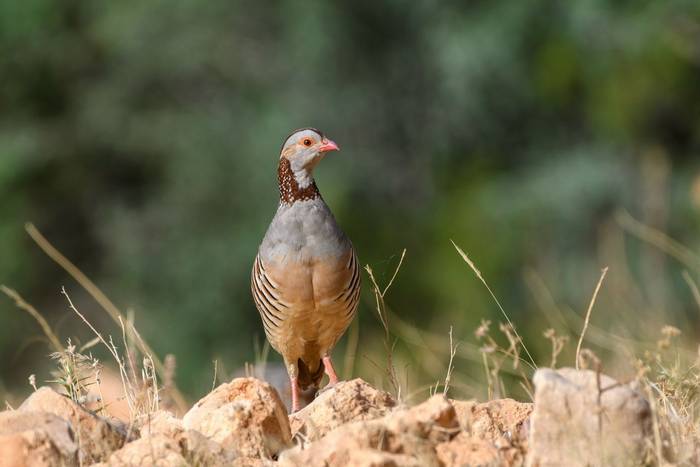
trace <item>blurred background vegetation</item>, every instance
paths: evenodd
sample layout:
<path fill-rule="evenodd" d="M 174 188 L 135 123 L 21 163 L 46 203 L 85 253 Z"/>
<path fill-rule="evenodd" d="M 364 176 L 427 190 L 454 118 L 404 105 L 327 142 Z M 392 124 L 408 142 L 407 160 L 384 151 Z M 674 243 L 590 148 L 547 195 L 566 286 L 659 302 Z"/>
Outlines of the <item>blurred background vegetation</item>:
<path fill-rule="evenodd" d="M 484 397 L 482 361 L 474 332 L 482 319 L 503 320 L 490 295 L 450 244 L 450 238 L 470 255 L 503 304 L 536 360 L 550 360 L 545 328 L 576 337 L 602 266 L 611 266 L 591 320 L 590 346 L 598 352 L 620 353 L 616 343 L 654 341 L 662 324 L 677 325 L 691 344 L 698 335 L 699 313 L 690 285 L 699 277 L 700 211 L 700 4 L 696 1 L 429 1 L 281 2 L 164 0 L 135 1 L 9 0 L 0 2 L 0 282 L 16 289 L 45 315 L 62 339 L 90 340 L 90 332 L 69 310 L 59 288 L 64 284 L 80 310 L 107 334 L 121 333 L 91 298 L 27 237 L 23 223 L 31 221 L 123 310 L 134 309 L 137 327 L 160 355 L 176 355 L 178 385 L 192 399 L 211 387 L 214 359 L 225 376 L 253 359 L 265 335 L 249 293 L 249 267 L 277 204 L 276 167 L 280 143 L 293 128 L 315 125 L 343 148 L 318 167 L 317 180 L 327 202 L 354 243 L 362 263 L 371 265 L 381 285 L 389 280 L 405 247 L 405 262 L 387 296 L 399 375 L 413 392 L 445 375 L 450 325 L 460 345 L 452 384 L 460 395 Z M 28 393 L 27 376 L 49 379 L 49 351 L 34 320 L 0 296 L 0 396 Z M 368 279 L 358 319 L 359 347 L 351 373 L 387 387 L 381 368 L 385 354 Z M 662 234 L 675 238 L 687 248 L 680 255 Z M 347 346 L 345 338 L 335 353 L 342 369 Z M 559 363 L 573 364 L 569 345 Z"/>

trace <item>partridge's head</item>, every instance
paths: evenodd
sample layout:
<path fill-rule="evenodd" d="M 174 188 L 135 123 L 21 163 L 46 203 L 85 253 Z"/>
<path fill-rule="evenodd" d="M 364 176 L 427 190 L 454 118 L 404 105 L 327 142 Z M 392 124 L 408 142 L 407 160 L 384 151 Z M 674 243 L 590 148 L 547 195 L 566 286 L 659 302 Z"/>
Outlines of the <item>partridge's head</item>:
<path fill-rule="evenodd" d="M 336 143 L 324 136 L 319 130 L 311 128 L 306 128 L 295 131 L 287 138 L 282 147 L 280 158 L 285 158 L 289 161 L 291 168 L 294 173 L 298 173 L 303 171 L 310 173 L 318 162 L 330 151 L 338 151 L 339 149 Z"/>

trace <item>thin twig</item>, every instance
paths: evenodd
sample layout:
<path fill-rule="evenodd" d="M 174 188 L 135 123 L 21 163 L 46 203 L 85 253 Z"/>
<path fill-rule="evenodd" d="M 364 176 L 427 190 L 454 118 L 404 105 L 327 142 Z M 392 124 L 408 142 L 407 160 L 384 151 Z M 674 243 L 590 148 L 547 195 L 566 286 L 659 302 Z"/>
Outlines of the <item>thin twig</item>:
<path fill-rule="evenodd" d="M 662 440 L 659 419 L 659 415 L 656 397 L 653 394 L 651 388 L 654 387 L 650 384 L 646 389 L 648 399 L 650 406 L 652 417 L 652 426 L 654 438 L 654 450 L 658 464 L 659 465 L 663 465 L 663 457 Z"/>
<path fill-rule="evenodd" d="M 108 350 L 116 361 L 119 367 L 123 390 L 130 409 L 130 415 L 135 413 L 134 401 L 130 397 L 131 393 L 128 388 L 129 384 L 129 377 L 123 362 L 118 353 L 111 338 L 109 343 L 105 340 L 101 334 L 85 317 L 74 305 L 70 297 L 67 293 L 65 287 L 61 287 L 61 292 L 65 297 L 68 302 L 70 309 L 78 315 L 81 319 L 99 339 Z"/>
<path fill-rule="evenodd" d="M 391 279 L 385 288 L 381 290 L 374 276 L 372 268 L 368 265 L 364 266 L 367 272 L 371 281 L 375 298 L 375 303 L 377 314 L 384 330 L 384 345 L 387 356 L 387 365 L 386 372 L 390 382 L 394 389 L 397 399 L 401 400 L 401 386 L 393 361 L 393 351 L 396 341 L 390 345 L 391 332 L 390 331 L 388 314 L 384 298 L 389 288 L 396 277 L 401 266 L 406 253 L 406 249 L 404 249 L 399 262 L 395 270 Z"/>
<path fill-rule="evenodd" d="M 604 279 L 608 271 L 608 267 L 605 267 L 602 271 L 599 279 L 588 307 L 585 319 L 584 324 L 577 346 L 575 357 L 575 366 L 578 371 L 579 368 L 579 357 L 584 337 L 589 324 L 591 313 Z"/>
<path fill-rule="evenodd" d="M 0 290 L 10 298 L 14 300 L 16 306 L 30 314 L 38 323 L 49 340 L 50 343 L 56 352 L 62 352 L 63 348 L 58 338 L 42 315 L 30 304 L 23 299 L 18 292 L 4 285 L 0 285 Z"/>
<path fill-rule="evenodd" d="M 382 297 L 383 297 L 387 294 L 386 293 L 393 283 L 401 267 L 407 250 L 404 248 L 401 255 L 400 260 L 389 282 L 382 293 Z"/>
<path fill-rule="evenodd" d="M 497 305 L 507 322 L 513 330 L 529 359 L 534 368 L 538 368 L 534 360 L 526 346 L 522 338 L 518 333 L 515 327 L 499 301 L 479 270 L 465 252 L 452 240 L 450 240 L 457 251 L 463 259 L 476 275 L 484 285 Z"/>
<path fill-rule="evenodd" d="M 454 368 L 453 361 L 456 354 L 459 343 L 453 345 L 453 328 L 454 327 L 450 326 L 449 334 L 450 354 L 449 362 L 443 390 L 443 395 L 447 396 L 449 390 L 451 379 L 452 373 Z M 437 385 L 436 390 L 437 392 Z"/>
<path fill-rule="evenodd" d="M 689 287 L 696 303 L 700 308 L 700 291 L 696 283 L 688 272 L 684 270 L 682 273 L 683 278 Z"/>
<path fill-rule="evenodd" d="M 659 230 L 655 229 L 636 220 L 626 211 L 621 211 L 616 214 L 616 220 L 620 226 L 640 239 L 656 247 L 662 251 L 675 258 L 682 263 L 696 271 L 700 270 L 700 257 L 691 250 Z"/>
<path fill-rule="evenodd" d="M 490 400 L 493 398 L 493 393 L 494 393 L 490 367 L 488 361 L 488 359 L 485 352 L 482 352 L 481 355 L 487 382 L 487 399 Z"/>
<path fill-rule="evenodd" d="M 134 381 L 138 381 L 136 374 L 136 366 L 131 353 L 130 348 L 129 341 L 126 335 L 127 331 L 121 316 L 119 316 L 119 322 L 122 332 L 122 339 L 124 346 L 124 352 L 126 355 L 126 359 L 128 363 L 128 368 L 131 372 L 131 376 Z"/>
<path fill-rule="evenodd" d="M 211 390 L 213 391 L 215 389 L 217 380 L 218 366 L 218 362 L 215 358 L 215 360 L 213 360 L 214 369 L 213 374 L 212 388 Z"/>

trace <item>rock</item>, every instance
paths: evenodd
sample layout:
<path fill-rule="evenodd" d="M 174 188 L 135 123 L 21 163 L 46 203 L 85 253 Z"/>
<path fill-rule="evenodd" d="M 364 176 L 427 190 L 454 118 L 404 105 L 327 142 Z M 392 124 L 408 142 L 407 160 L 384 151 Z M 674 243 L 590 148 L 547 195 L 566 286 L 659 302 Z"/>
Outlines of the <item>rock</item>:
<path fill-rule="evenodd" d="M 116 467 L 161 465 L 165 466 L 174 465 L 212 466 L 217 465 L 237 465 L 235 453 L 226 450 L 219 444 L 214 441 L 210 440 L 200 433 L 193 430 L 183 430 L 172 437 L 161 433 L 150 433 L 138 440 L 129 443 L 119 450 L 112 453 L 108 460 L 101 465 L 105 466 Z"/>
<path fill-rule="evenodd" d="M 509 399 L 501 399 L 475 405 L 472 410 L 472 416 L 468 429 L 473 436 L 491 441 L 497 445 L 505 443 L 514 444 L 527 441 L 529 429 L 529 418 L 535 406 L 531 403 L 524 403 Z"/>
<path fill-rule="evenodd" d="M 607 376 L 588 370 L 579 371 L 569 368 L 559 370 L 539 369 L 534 376 L 535 392 L 535 405 L 531 420 L 528 465 L 532 467 L 560 466 L 643 465 L 645 458 L 648 439 L 651 432 L 651 413 L 649 403 L 633 385 L 619 383 Z"/>
<path fill-rule="evenodd" d="M 374 451 L 379 454 L 402 454 L 404 460 L 412 461 L 404 463 L 431 467 L 440 465 L 431 443 L 427 440 L 405 433 L 389 431 L 377 420 L 349 423 L 331 432 L 323 438 L 309 445 L 304 450 L 298 447 L 282 452 L 279 458 L 278 465 L 288 467 L 303 465 L 307 467 L 320 467 L 345 466 L 353 462 L 357 465 L 361 465 L 357 457 L 359 451 Z"/>
<path fill-rule="evenodd" d="M 375 389 L 360 378 L 352 380 L 340 382 L 320 393 L 316 399 L 303 409 L 289 416 L 292 433 L 304 433 L 308 441 L 313 441 L 322 437 L 332 430 L 348 422 L 375 419 L 385 415 L 396 405 L 392 397 L 386 392 Z"/>
<path fill-rule="evenodd" d="M 438 458 L 442 464 L 447 467 L 458 466 L 470 466 L 513 465 L 504 461 L 500 456 L 499 451 L 492 442 L 471 435 L 463 431 L 451 441 L 439 444 L 436 448 Z"/>
<path fill-rule="evenodd" d="M 474 407 L 478 405 L 478 402 L 474 400 L 461 401 L 461 400 L 451 400 L 450 401 L 453 406 L 456 413 L 457 419 L 459 424 L 462 429 L 468 429 L 471 424 L 473 417 L 473 411 Z"/>
<path fill-rule="evenodd" d="M 195 430 L 187 430 L 175 437 L 181 448 L 181 452 L 191 465 L 198 466 L 205 466 L 228 465 L 232 464 L 236 465 L 236 461 L 240 461 L 235 452 L 208 438 L 202 434 Z M 267 465 L 263 463 L 258 464 L 254 462 L 239 465 Z"/>
<path fill-rule="evenodd" d="M 533 404 L 519 402 L 512 399 L 500 399 L 482 403 L 477 403 L 473 401 L 451 401 L 455 409 L 461 427 L 473 436 L 499 444 L 507 443 L 512 444 L 526 441 L 529 429 L 529 418 L 533 408 Z"/>
<path fill-rule="evenodd" d="M 176 442 L 180 449 L 179 453 L 193 465 L 218 465 L 231 464 L 237 457 L 233 450 L 224 448 L 221 444 L 208 438 L 198 431 L 184 428 L 183 422 L 168 411 L 162 410 L 143 417 L 137 421 L 138 427 L 142 438 L 164 436 Z"/>
<path fill-rule="evenodd" d="M 385 418 L 387 428 L 396 432 L 403 431 L 428 440 L 433 443 L 446 442 L 459 432 L 459 425 L 454 408 L 448 399 L 441 395 L 435 395 L 423 403 L 411 408 L 392 413 Z"/>
<path fill-rule="evenodd" d="M 449 442 L 438 446 L 438 454 L 442 455 L 441 460 L 447 465 L 464 465 L 466 459 L 473 459 L 466 463 L 473 465 L 486 465 L 490 462 L 495 462 L 501 465 L 521 465 L 527 450 L 527 444 L 529 421 L 529 417 L 533 409 L 533 403 L 523 403 L 510 399 L 501 399 L 482 403 L 478 403 L 474 401 L 451 401 L 455 408 L 460 425 L 465 432 Z"/>
<path fill-rule="evenodd" d="M 124 445 L 127 436 L 126 429 L 122 426 L 111 422 L 90 412 L 66 397 L 47 387 L 41 387 L 29 396 L 17 410 L 22 411 L 42 411 L 54 414 L 70 423 L 75 433 L 75 437 L 79 447 L 79 453 L 81 464 L 91 464 L 105 459 L 114 451 Z"/>
<path fill-rule="evenodd" d="M 302 449 L 298 446 L 281 454 L 279 465 L 332 466 L 357 465 L 409 465 L 436 466 L 441 465 L 434 450 L 434 444 L 447 441 L 453 437 L 459 429 L 454 409 L 447 399 L 440 395 L 433 397 L 424 403 L 410 409 L 399 409 L 379 419 L 351 422 L 332 430 L 325 436 Z"/>
<path fill-rule="evenodd" d="M 394 454 L 372 449 L 360 449 L 350 453 L 345 465 L 351 467 L 422 467 L 422 464 L 413 457 L 401 454 Z"/>
<path fill-rule="evenodd" d="M 140 433 L 141 437 L 150 436 L 161 434 L 173 438 L 185 431 L 182 421 L 174 416 L 170 411 L 160 410 L 153 413 L 148 414 L 141 417 L 135 421 L 135 425 Z"/>
<path fill-rule="evenodd" d="M 272 461 L 265 459 L 246 457 L 239 457 L 233 461 L 230 465 L 233 467 L 273 467 L 278 465 Z M 205 465 L 220 465 L 218 464 L 202 464 Z"/>
<path fill-rule="evenodd" d="M 176 441 L 164 435 L 159 434 L 157 435 L 145 437 L 129 443 L 119 450 L 112 453 L 105 465 L 112 467 L 136 467 L 140 466 L 147 467 L 153 466 L 160 467 L 178 466 L 190 465 L 188 461 L 182 454 L 181 448 Z"/>
<path fill-rule="evenodd" d="M 289 377 L 286 366 L 283 362 L 273 362 L 267 361 L 254 365 L 250 364 L 240 367 L 233 372 L 233 378 L 251 376 L 267 382 L 276 390 L 284 406 L 288 408 L 291 407 L 292 401 L 291 386 Z M 310 385 L 308 388 L 299 391 L 299 399 L 300 407 L 305 407 L 315 399 L 317 389 Z"/>
<path fill-rule="evenodd" d="M 224 383 L 199 401 L 183 418 L 183 428 L 196 430 L 227 448 L 232 450 L 242 457 L 271 458 L 291 445 L 291 434 L 288 417 L 276 391 L 269 384 L 253 378 L 237 378 L 228 383 Z"/>
<path fill-rule="evenodd" d="M 78 465 L 78 447 L 73 437 L 73 432 L 68 422 L 50 413 L 31 411 L 6 411 L 0 413 L 0 467 L 14 467 L 35 466 L 40 467 Z"/>

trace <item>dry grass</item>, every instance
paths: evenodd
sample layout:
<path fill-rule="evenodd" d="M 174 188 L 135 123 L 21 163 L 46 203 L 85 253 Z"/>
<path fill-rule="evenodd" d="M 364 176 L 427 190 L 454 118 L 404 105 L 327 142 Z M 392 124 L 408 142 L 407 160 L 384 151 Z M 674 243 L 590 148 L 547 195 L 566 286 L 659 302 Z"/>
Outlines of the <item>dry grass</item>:
<path fill-rule="evenodd" d="M 41 314 L 12 290 L 3 286 L 3 291 L 15 300 L 18 307 L 28 312 L 38 321 L 55 351 L 50 356 L 56 367 L 52 372 L 52 379 L 45 381 L 57 385 L 63 389 L 65 395 L 77 403 L 84 406 L 92 405 L 97 402 L 99 406 L 98 412 L 106 412 L 100 384 L 102 365 L 88 350 L 98 343 L 102 344 L 112 356 L 119 370 L 124 398 L 129 408 L 130 422 L 158 410 L 160 401 L 158 381 L 152 357 L 147 354 L 141 356 L 140 366 L 135 361 L 136 350 L 128 343 L 127 334 L 134 336 L 138 340 L 142 340 L 131 321 L 126 325 L 120 319 L 123 347 L 122 354 L 111 336 L 104 337 L 83 314 L 77 309 L 66 290 L 62 288 L 61 293 L 66 299 L 68 306 L 93 333 L 96 337 L 78 349 L 68 337 L 66 347 L 58 345 L 58 338 Z M 33 373 L 28 380 L 36 391 L 36 377 Z M 97 396 L 92 392 L 93 387 L 97 392 Z"/>
<path fill-rule="evenodd" d="M 575 362 L 576 369 L 579 369 L 579 361 L 581 349 L 586 332 L 588 328 L 592 311 L 603 282 L 608 271 L 606 266 L 602 271 L 598 282 L 596 286 L 594 291 L 586 313 L 583 327 L 577 344 Z"/>
<path fill-rule="evenodd" d="M 134 313 L 130 311 L 126 320 L 113 303 L 74 265 L 44 238 L 33 225 L 27 224 L 27 232 L 45 252 L 75 278 L 119 326 L 121 337 L 121 350 L 111 335 L 106 335 L 99 331 L 76 306 L 63 286 L 61 292 L 67 302 L 68 307 L 94 334 L 95 338 L 79 348 L 69 338 L 65 347 L 61 345 L 59 338 L 40 312 L 13 289 L 0 284 L 0 290 L 14 301 L 17 307 L 32 316 L 40 326 L 52 350 L 51 357 L 55 361 L 56 368 L 47 382 L 56 384 L 63 389 L 65 395 L 77 403 L 87 406 L 99 402 L 98 412 L 105 412 L 105 407 L 100 386 L 102 365 L 88 350 L 98 344 L 102 344 L 112 357 L 118 369 L 122 387 L 123 397 L 129 408 L 130 422 L 159 410 L 164 391 L 170 405 L 176 405 L 181 411 L 187 407 L 174 382 L 175 364 L 174 355 L 166 356 L 165 364 L 156 358 L 134 325 Z M 36 391 L 36 377 L 33 373 L 28 380 Z M 164 383 L 162 387 L 159 386 L 159 376 Z M 97 392 L 96 396 L 92 391 L 93 387 Z"/>
<path fill-rule="evenodd" d="M 18 292 L 4 285 L 0 285 L 0 290 L 6 295 L 13 300 L 18 308 L 25 311 L 37 321 L 54 351 L 59 352 L 63 350 L 60 340 L 53 331 L 43 316 L 30 304 L 24 300 Z"/>
<path fill-rule="evenodd" d="M 127 329 L 120 317 L 120 324 L 124 349 L 123 356 L 120 352 L 112 337 L 108 335 L 107 339 L 98 331 L 74 305 L 66 290 L 62 288 L 61 292 L 67 300 L 69 307 L 90 329 L 113 357 L 118 367 L 125 399 L 128 405 L 132 421 L 140 417 L 158 411 L 160 400 L 157 377 L 154 369 L 153 358 L 150 354 L 142 354 L 142 362 L 139 368 L 135 362 L 134 351 L 130 347 L 127 340 Z M 141 339 L 132 324 L 129 328 L 129 333 L 135 335 L 139 340 Z"/>
<path fill-rule="evenodd" d="M 115 323 L 123 330 L 124 316 L 119 309 L 94 282 L 87 277 L 82 271 L 49 242 L 33 224 L 27 223 L 25 227 L 26 231 L 39 248 L 77 281 L 81 286 L 100 306 Z M 154 372 L 160 377 L 165 379 L 167 368 L 147 343 L 140 337 L 135 341 L 142 355 L 150 357 Z M 184 398 L 177 388 L 173 387 L 168 395 L 180 410 L 185 410 L 187 405 Z"/>
<path fill-rule="evenodd" d="M 80 404 L 87 404 L 91 402 L 102 402 L 101 397 L 96 401 L 90 401 L 89 396 L 91 387 L 95 385 L 99 389 L 101 366 L 99 361 L 90 354 L 84 355 L 85 348 L 77 349 L 69 337 L 65 348 L 50 355 L 56 364 L 56 368 L 52 373 L 53 379 L 46 382 L 58 384 L 73 401 Z M 29 383 L 37 391 L 35 375 L 31 375 Z"/>
<path fill-rule="evenodd" d="M 396 341 L 392 339 L 389 323 L 389 314 L 387 305 L 385 301 L 386 294 L 392 285 L 404 261 L 406 250 L 404 249 L 402 253 L 398 264 L 391 278 L 385 287 L 382 290 L 375 279 L 371 266 L 367 265 L 365 267 L 371 282 L 376 306 L 376 312 L 382 326 L 384 337 L 383 342 L 387 360 L 385 371 L 386 375 L 391 386 L 398 401 L 402 401 L 402 385 L 398 376 L 394 362 L 394 349 Z"/>
<path fill-rule="evenodd" d="M 532 356 L 525 345 L 508 315 L 480 271 L 469 257 L 455 242 L 451 240 L 454 247 L 465 262 L 476 275 L 486 288 L 503 316 L 506 320 L 508 326 L 517 341 L 515 345 L 511 342 L 511 346 L 517 348 L 522 347 L 528 357 L 530 362 L 535 369 L 537 366 Z"/>

